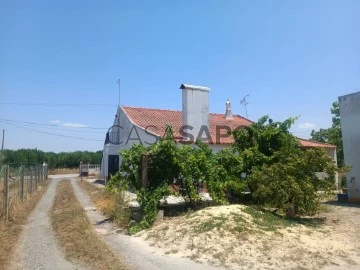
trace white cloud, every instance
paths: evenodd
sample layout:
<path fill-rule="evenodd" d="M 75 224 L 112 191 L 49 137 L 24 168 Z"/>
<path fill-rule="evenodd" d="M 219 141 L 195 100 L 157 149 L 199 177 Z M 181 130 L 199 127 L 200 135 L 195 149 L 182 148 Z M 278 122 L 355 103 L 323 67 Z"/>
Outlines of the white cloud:
<path fill-rule="evenodd" d="M 57 125 L 61 123 L 60 120 L 51 120 L 50 123 L 52 124 L 56 124 Z"/>
<path fill-rule="evenodd" d="M 84 128 L 88 127 L 88 125 L 77 123 L 64 123 L 59 126 L 65 127 L 80 128 Z"/>
<path fill-rule="evenodd" d="M 298 127 L 299 129 L 308 130 L 313 129 L 317 126 L 315 124 L 311 123 L 300 123 L 299 125 L 298 123 Z"/>
<path fill-rule="evenodd" d="M 88 127 L 88 125 L 77 123 L 61 123 L 61 121 L 59 120 L 51 120 L 50 123 L 54 125 L 56 125 L 62 127 L 79 128 L 84 128 Z"/>

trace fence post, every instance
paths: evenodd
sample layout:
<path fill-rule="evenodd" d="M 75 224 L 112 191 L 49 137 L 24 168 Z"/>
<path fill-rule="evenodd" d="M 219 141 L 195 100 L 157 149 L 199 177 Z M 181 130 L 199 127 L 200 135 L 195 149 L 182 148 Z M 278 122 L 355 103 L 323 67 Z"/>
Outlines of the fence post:
<path fill-rule="evenodd" d="M 35 189 L 37 192 L 38 187 L 40 174 L 39 173 L 39 167 L 40 166 L 36 165 L 36 185 Z"/>
<path fill-rule="evenodd" d="M 83 169 L 83 163 L 84 162 L 80 161 L 80 173 L 81 181 L 82 183 Z"/>
<path fill-rule="evenodd" d="M 24 165 L 21 165 L 20 172 L 20 199 L 23 200 L 24 198 Z"/>
<path fill-rule="evenodd" d="M 142 156 L 141 164 L 142 166 L 142 187 L 146 189 L 147 188 L 149 183 L 148 182 L 148 162 L 149 156 L 145 154 L 143 155 Z"/>
<path fill-rule="evenodd" d="M 8 221 L 9 207 L 9 165 L 4 165 L 4 198 L 5 216 L 5 220 Z"/>
<path fill-rule="evenodd" d="M 30 192 L 29 192 L 31 196 L 32 192 L 33 180 L 33 166 L 31 166 L 30 169 Z"/>

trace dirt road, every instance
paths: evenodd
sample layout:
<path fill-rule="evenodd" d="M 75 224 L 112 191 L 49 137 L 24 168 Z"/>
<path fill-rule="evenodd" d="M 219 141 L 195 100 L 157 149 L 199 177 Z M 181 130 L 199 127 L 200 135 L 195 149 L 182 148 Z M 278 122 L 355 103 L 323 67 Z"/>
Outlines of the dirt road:
<path fill-rule="evenodd" d="M 87 269 L 85 268 L 74 264 L 65 259 L 57 244 L 52 228 L 51 222 L 48 214 L 52 206 L 56 188 L 59 181 L 57 179 L 49 180 L 49 185 L 47 190 L 40 201 L 37 206 L 31 214 L 29 218 L 28 223 L 24 230 L 20 240 L 20 244 L 15 256 L 16 262 L 12 269 L 25 269 L 29 270 L 34 269 Z"/>
<path fill-rule="evenodd" d="M 77 183 L 77 175 L 59 175 L 50 177 L 49 186 L 43 197 L 29 218 L 28 223 L 22 234 L 19 246 L 16 252 L 16 261 L 11 269 L 88 269 L 88 267 L 77 265 L 70 261 L 66 260 L 56 241 L 49 216 L 49 212 L 52 206 L 57 185 L 64 178 L 70 179 L 73 185 L 76 196 L 84 208 L 95 230 L 106 244 L 116 252 L 118 252 L 130 269 L 149 270 L 161 269 L 182 270 L 188 268 L 195 269 L 217 269 L 211 266 L 194 262 L 186 258 L 181 258 L 174 256 L 165 256 L 160 254 L 156 254 L 143 240 L 117 233 L 115 227 L 106 221 L 106 218 L 96 211 L 87 195 L 80 188 Z"/>

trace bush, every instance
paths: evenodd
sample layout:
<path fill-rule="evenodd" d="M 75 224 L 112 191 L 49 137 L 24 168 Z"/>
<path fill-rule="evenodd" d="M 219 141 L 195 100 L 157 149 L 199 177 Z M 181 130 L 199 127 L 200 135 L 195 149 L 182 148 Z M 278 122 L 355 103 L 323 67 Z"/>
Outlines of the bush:
<path fill-rule="evenodd" d="M 334 178 L 336 170 L 336 165 L 326 154 L 322 149 L 302 149 L 297 138 L 290 134 L 289 130 L 295 119 L 291 118 L 281 123 L 275 123 L 267 117 L 263 117 L 256 123 L 239 131 L 235 132 L 235 140 L 234 147 L 238 152 L 244 163 L 244 171 L 246 171 L 246 181 L 251 193 L 254 203 L 279 208 L 284 210 L 288 208 L 289 204 L 294 205 L 295 209 L 306 214 L 315 214 L 319 207 L 319 199 L 317 193 L 318 189 L 329 193 L 334 182 Z M 328 176 L 324 179 L 319 179 L 316 174 L 318 172 L 326 172 Z"/>

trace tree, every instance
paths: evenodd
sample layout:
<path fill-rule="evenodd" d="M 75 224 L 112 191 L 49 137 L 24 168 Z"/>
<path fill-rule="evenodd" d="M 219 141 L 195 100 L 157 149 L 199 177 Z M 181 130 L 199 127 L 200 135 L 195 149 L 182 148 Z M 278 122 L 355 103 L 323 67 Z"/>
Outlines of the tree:
<path fill-rule="evenodd" d="M 245 180 L 249 189 L 254 203 L 261 205 L 265 205 L 286 210 L 290 203 L 299 211 L 308 214 L 314 214 L 317 210 L 319 206 L 319 198 L 317 194 L 318 190 L 330 191 L 333 184 L 336 169 L 333 161 L 326 154 L 322 149 L 314 149 L 306 150 L 301 148 L 298 139 L 289 132 L 290 127 L 294 122 L 296 118 L 290 118 L 283 122 L 274 122 L 268 117 L 263 117 L 257 122 L 250 126 L 235 132 L 234 136 L 235 140 L 233 147 L 237 150 L 242 160 L 244 165 L 243 169 L 246 174 Z M 317 172 L 326 172 L 328 176 L 323 179 L 317 177 Z"/>
<path fill-rule="evenodd" d="M 331 110 L 332 118 L 332 125 L 330 128 L 326 129 L 321 129 L 318 131 L 312 130 L 311 135 L 312 140 L 331 144 L 336 145 L 337 149 L 337 156 L 338 166 L 340 167 L 344 166 L 344 160 L 343 149 L 341 129 L 340 120 L 340 113 L 339 104 L 338 102 L 334 102 L 333 101 Z"/>
<path fill-rule="evenodd" d="M 5 156 L 4 156 L 3 152 L 0 152 L 0 167 L 2 165 L 4 160 L 5 160 Z"/>
<path fill-rule="evenodd" d="M 51 168 L 75 168 L 79 166 L 79 161 L 88 162 L 94 164 L 100 164 L 102 157 L 102 151 L 92 152 L 85 151 L 67 152 L 56 153 L 50 152 L 44 152 L 40 150 L 36 149 L 21 149 L 17 150 L 5 150 L 1 153 L 4 157 L 3 162 L 5 164 L 17 164 L 28 165 L 41 164 L 45 161 L 49 166 Z"/>

